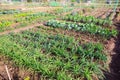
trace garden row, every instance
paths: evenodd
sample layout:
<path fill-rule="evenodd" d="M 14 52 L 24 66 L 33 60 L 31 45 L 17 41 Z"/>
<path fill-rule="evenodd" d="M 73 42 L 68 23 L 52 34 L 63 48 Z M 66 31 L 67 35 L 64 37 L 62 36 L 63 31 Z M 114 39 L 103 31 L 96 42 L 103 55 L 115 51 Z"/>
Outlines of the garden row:
<path fill-rule="evenodd" d="M 99 26 L 95 25 L 92 23 L 81 23 L 69 22 L 63 21 L 65 22 L 54 20 L 50 20 L 44 24 L 47 26 L 48 26 L 56 28 L 60 28 L 69 30 L 73 30 L 83 32 L 87 32 L 93 34 L 97 34 L 107 38 L 113 37 L 117 35 L 117 30 L 111 29 L 113 30 L 111 30 L 107 28 L 103 28 Z"/>
<path fill-rule="evenodd" d="M 27 12 L 26 13 L 22 13 L 16 14 L 13 15 L 14 19 L 10 20 L 0 20 L 0 32 L 1 32 L 8 29 L 9 28 L 13 26 L 11 25 L 14 25 L 18 23 L 21 25 L 29 24 L 33 22 L 36 22 L 44 19 L 41 18 L 49 19 L 50 18 L 55 18 L 55 16 L 51 14 L 42 12 L 35 13 L 31 13 Z M 39 20 L 38 21 L 38 19 L 39 19 Z"/>
<path fill-rule="evenodd" d="M 63 20 L 73 21 L 76 22 L 89 23 L 93 23 L 97 25 L 106 26 L 111 26 L 112 25 L 112 21 L 107 19 L 106 20 L 104 19 L 105 20 L 97 18 L 96 18 L 92 16 L 87 16 L 77 15 L 79 14 L 75 15 L 69 15 L 71 14 L 67 15 L 64 17 L 63 16 Z"/>
<path fill-rule="evenodd" d="M 0 10 L 0 14 L 10 14 L 21 13 L 21 11 L 19 10 Z"/>
<path fill-rule="evenodd" d="M 31 69 L 41 74 L 41 79 L 45 79 L 68 80 L 79 80 L 83 79 L 92 80 L 92 78 L 96 76 L 100 79 L 103 79 L 104 77 L 102 71 L 104 68 L 105 70 L 104 64 L 100 64 L 100 63 L 104 63 L 106 60 L 106 56 L 103 51 L 104 49 L 102 45 L 98 43 L 89 43 L 81 44 L 73 38 L 71 37 L 58 34 L 59 35 L 51 35 L 46 33 L 39 30 L 37 31 L 32 30 L 30 31 L 25 31 L 21 33 L 15 34 L 12 33 L 12 34 L 5 36 L 1 36 L 0 39 L 0 54 L 3 54 L 9 57 L 19 66 L 26 67 Z"/>
<path fill-rule="evenodd" d="M 19 14 L 19 18 L 16 14 L 15 16 L 18 18 L 14 21 L 19 22 L 24 21 L 25 23 L 25 21 L 29 22 L 39 19 L 44 16 L 45 17 L 54 16 L 52 14 L 41 12 L 37 12 L 39 13 L 35 13 L 23 16 L 23 14 L 20 16 Z"/>

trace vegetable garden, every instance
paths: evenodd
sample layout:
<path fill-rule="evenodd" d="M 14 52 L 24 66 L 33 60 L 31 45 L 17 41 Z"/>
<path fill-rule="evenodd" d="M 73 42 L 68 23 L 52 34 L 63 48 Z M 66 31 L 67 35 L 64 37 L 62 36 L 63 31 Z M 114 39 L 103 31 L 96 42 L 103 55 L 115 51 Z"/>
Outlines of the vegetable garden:
<path fill-rule="evenodd" d="M 118 66 L 115 70 L 113 67 L 111 71 L 111 65 L 116 65 L 112 62 L 113 54 L 111 53 L 119 54 L 119 33 L 120 11 L 119 6 L 114 13 L 113 8 L 109 7 L 105 7 L 104 13 L 100 13 L 103 11 L 99 8 L 93 8 L 93 6 L 89 7 L 89 6 L 84 8 L 74 7 L 47 7 L 45 11 L 42 11 L 43 8 L 35 7 L 36 11 L 30 10 L 27 5 L 26 11 L 21 9 L 1 9 L 0 12 L 0 68 L 0 79 L 3 80 L 119 80 L 119 72 L 120 68 Z M 5 70 L 3 66 L 8 66 Z M 39 27 L 34 25 L 39 24 Z M 120 63 L 116 62 L 117 66 Z M 20 70 L 16 71 L 16 68 Z M 32 28 L 29 26 L 33 26 Z"/>

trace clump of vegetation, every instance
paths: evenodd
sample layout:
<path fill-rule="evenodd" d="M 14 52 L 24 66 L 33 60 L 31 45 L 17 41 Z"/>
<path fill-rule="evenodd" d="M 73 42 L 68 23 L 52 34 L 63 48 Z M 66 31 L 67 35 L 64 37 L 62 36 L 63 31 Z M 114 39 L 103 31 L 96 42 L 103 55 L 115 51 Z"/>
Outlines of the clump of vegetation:
<path fill-rule="evenodd" d="M 0 32 L 5 30 L 7 28 L 11 26 L 13 22 L 8 20 L 3 20 L 5 21 L 0 21 Z"/>

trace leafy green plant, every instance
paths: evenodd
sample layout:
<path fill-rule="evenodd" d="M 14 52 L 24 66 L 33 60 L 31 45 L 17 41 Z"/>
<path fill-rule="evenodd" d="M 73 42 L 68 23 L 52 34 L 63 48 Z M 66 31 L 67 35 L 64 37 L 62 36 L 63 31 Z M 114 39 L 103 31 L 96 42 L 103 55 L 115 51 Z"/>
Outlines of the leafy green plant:
<path fill-rule="evenodd" d="M 92 34 L 98 34 L 105 37 L 109 38 L 113 36 L 116 36 L 117 35 L 117 31 L 115 30 L 111 30 L 107 28 L 103 28 L 99 26 L 97 26 L 92 23 L 85 23 L 87 24 L 80 23 L 80 24 L 69 22 L 60 22 L 55 20 L 51 20 L 49 21 L 44 25 L 56 28 L 61 28 L 71 30 L 81 31 L 84 32 L 88 32 Z"/>
<path fill-rule="evenodd" d="M 65 20 L 66 20 L 78 22 L 89 23 L 93 23 L 98 25 L 102 25 L 105 26 L 106 25 L 111 26 L 112 25 L 112 21 L 110 20 L 105 20 L 96 18 L 92 16 L 88 16 L 76 15 L 72 16 L 74 15 L 66 15 L 66 16 L 62 18 Z"/>

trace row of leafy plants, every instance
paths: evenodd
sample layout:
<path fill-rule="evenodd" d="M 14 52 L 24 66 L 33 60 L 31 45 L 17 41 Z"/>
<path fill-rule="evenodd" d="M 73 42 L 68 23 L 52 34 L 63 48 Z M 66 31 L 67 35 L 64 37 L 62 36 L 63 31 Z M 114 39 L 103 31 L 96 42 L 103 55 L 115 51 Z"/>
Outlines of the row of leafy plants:
<path fill-rule="evenodd" d="M 112 25 L 112 21 L 107 19 L 102 19 L 96 18 L 92 16 L 84 16 L 80 15 L 76 14 L 78 15 L 74 15 L 68 14 L 70 15 L 65 15 L 67 16 L 63 17 L 63 20 L 65 20 L 77 22 L 89 23 L 93 23 L 98 25 L 107 26 L 111 26 Z"/>
<path fill-rule="evenodd" d="M 16 15 L 14 15 L 18 18 L 14 21 L 19 22 L 31 22 L 35 20 L 40 19 L 42 17 L 55 16 L 53 15 L 48 13 L 42 12 L 37 12 L 39 13 L 34 13 L 28 14 L 26 13 L 22 14 L 24 13 Z"/>
<path fill-rule="evenodd" d="M 103 79 L 104 77 L 102 72 L 105 68 L 104 64 L 99 64 L 105 62 L 107 58 L 103 51 L 104 49 L 102 45 L 98 43 L 89 43 L 81 44 L 72 37 L 61 35 L 52 35 L 45 33 L 47 32 L 36 31 L 30 30 L 32 31 L 25 31 L 21 33 L 17 34 L 11 34 L 7 36 L 4 36 L 0 37 L 0 54 L 2 54 L 6 55 L 12 59 L 18 66 L 26 67 L 31 69 L 41 74 L 41 80 L 43 79 L 45 80 L 49 79 L 56 80 L 83 80 L 81 79 L 93 80 L 93 77 L 98 77 L 98 79 Z"/>
<path fill-rule="evenodd" d="M 21 12 L 23 13 L 15 14 L 14 17 L 17 18 L 29 16 L 35 15 L 46 16 L 51 16 L 52 14 L 44 12 L 39 12 L 35 13 L 31 12 Z"/>
<path fill-rule="evenodd" d="M 21 12 L 23 13 L 15 14 L 14 15 L 15 18 L 25 17 L 34 13 L 30 12 Z"/>
<path fill-rule="evenodd" d="M 0 10 L 0 14 L 10 14 L 21 13 L 21 11 L 19 10 Z"/>
<path fill-rule="evenodd" d="M 53 27 L 56 28 L 60 28 L 70 30 L 72 30 L 84 32 L 88 32 L 92 34 L 96 34 L 109 38 L 117 35 L 118 31 L 117 33 L 117 30 L 113 29 L 111 30 L 107 28 L 103 28 L 99 26 L 95 25 L 92 23 L 77 23 L 73 22 L 75 23 L 71 22 L 64 22 L 66 21 L 62 22 L 55 20 L 50 20 L 44 24 L 47 26 Z"/>

